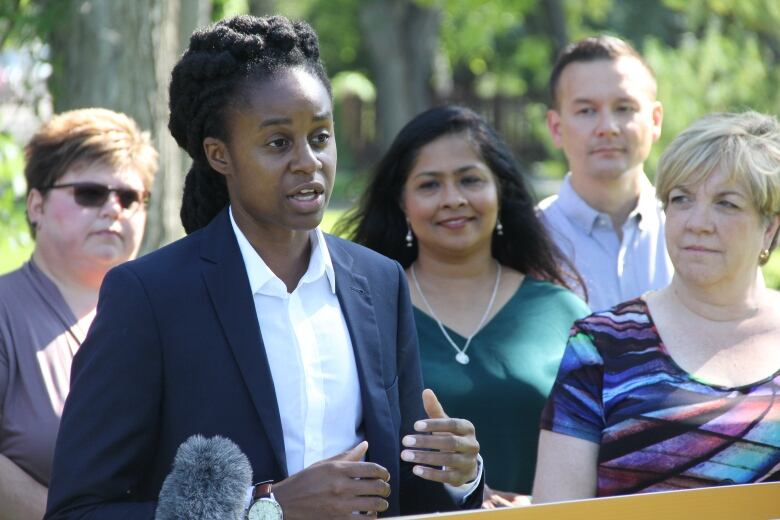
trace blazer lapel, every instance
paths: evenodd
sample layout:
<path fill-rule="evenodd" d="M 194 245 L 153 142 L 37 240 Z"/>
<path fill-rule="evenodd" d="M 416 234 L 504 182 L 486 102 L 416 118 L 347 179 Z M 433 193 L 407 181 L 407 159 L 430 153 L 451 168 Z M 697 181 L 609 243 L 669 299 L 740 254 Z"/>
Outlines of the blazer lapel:
<path fill-rule="evenodd" d="M 382 347 L 372 297 L 367 279 L 353 270 L 353 258 L 341 246 L 337 241 L 326 235 L 329 250 L 333 263 L 336 282 L 336 292 L 350 335 L 351 341 L 355 355 L 363 405 L 363 420 L 366 437 L 369 442 L 370 459 L 387 467 L 389 463 L 388 457 L 395 458 L 394 453 L 384 453 L 389 447 L 391 452 L 398 441 L 392 422 L 388 400 L 383 387 L 383 379 L 381 363 Z"/>
<path fill-rule="evenodd" d="M 286 478 L 287 469 L 283 434 L 273 381 L 258 324 L 254 303 L 245 268 L 226 208 L 205 228 L 201 248 L 204 279 L 216 313 L 221 323 L 235 359 L 273 449 L 276 460 Z"/>

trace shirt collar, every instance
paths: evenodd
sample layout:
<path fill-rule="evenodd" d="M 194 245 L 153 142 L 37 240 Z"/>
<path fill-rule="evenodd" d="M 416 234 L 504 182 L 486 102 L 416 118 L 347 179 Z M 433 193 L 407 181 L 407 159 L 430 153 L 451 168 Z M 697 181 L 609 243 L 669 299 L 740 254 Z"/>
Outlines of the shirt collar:
<path fill-rule="evenodd" d="M 655 188 L 650 182 L 646 175 L 643 173 L 640 180 L 640 194 L 636 209 L 631 214 L 628 218 L 637 218 L 638 228 L 642 228 L 654 220 L 652 215 L 656 215 L 662 205 L 656 197 L 656 192 Z"/>
<path fill-rule="evenodd" d="M 230 221 L 246 268 L 252 294 L 256 293 L 264 286 L 273 280 L 281 281 L 271 270 L 253 247 L 235 222 L 231 206 L 229 210 Z M 311 246 L 311 254 L 307 270 L 299 282 L 299 286 L 304 283 L 312 283 L 325 276 L 329 284 L 331 292 L 335 294 L 335 275 L 331 257 L 329 253 L 323 232 L 318 226 L 309 235 Z"/>
<path fill-rule="evenodd" d="M 569 171 L 564 179 L 558 194 L 558 200 L 561 209 L 565 216 L 576 224 L 589 234 L 591 233 L 593 228 L 598 220 L 600 213 L 586 203 L 574 189 L 571 184 L 571 174 Z"/>
<path fill-rule="evenodd" d="M 568 219 L 574 222 L 590 235 L 600 217 L 609 219 L 609 215 L 600 212 L 588 205 L 586 201 L 575 191 L 571 184 L 570 171 L 565 177 L 559 191 L 558 198 L 562 211 Z M 635 220 L 641 229 L 643 221 L 648 221 L 650 213 L 655 213 L 658 209 L 659 205 L 655 195 L 655 189 L 643 172 L 640 178 L 640 192 L 637 206 L 630 214 L 628 218 L 629 222 Z"/>

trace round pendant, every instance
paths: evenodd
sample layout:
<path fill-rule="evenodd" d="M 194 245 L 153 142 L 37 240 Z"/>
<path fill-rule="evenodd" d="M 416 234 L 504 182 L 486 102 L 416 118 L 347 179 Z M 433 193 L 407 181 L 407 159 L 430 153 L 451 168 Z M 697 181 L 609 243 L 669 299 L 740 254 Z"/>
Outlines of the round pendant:
<path fill-rule="evenodd" d="M 469 363 L 470 359 L 468 355 L 466 353 L 462 352 L 458 352 L 455 357 L 456 361 L 463 365 L 465 365 Z"/>

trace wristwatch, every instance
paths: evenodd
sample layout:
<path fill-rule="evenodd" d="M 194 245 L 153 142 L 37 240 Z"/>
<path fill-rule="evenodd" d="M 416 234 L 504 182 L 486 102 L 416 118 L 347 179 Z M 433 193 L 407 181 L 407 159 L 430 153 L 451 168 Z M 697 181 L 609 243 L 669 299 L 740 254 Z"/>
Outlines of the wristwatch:
<path fill-rule="evenodd" d="M 255 485 L 253 490 L 252 501 L 246 515 L 246 520 L 283 520 L 283 514 L 281 506 L 276 500 L 272 492 L 272 481 L 266 481 Z"/>

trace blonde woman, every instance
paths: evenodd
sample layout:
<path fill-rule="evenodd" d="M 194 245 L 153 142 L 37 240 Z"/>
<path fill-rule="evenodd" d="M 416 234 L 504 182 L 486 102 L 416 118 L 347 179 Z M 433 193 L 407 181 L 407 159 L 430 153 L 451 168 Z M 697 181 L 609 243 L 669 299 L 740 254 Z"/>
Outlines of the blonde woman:
<path fill-rule="evenodd" d="M 740 114 L 715 114 L 697 121 L 674 140 L 660 160 L 657 178 L 657 195 L 665 207 L 667 247 L 676 272 L 669 286 L 595 314 L 576 323 L 543 417 L 533 501 L 538 502 L 777 480 L 780 476 L 780 293 L 765 287 L 758 268 L 767 261 L 775 245 L 780 224 L 780 126 L 774 117 L 749 112 Z"/>

